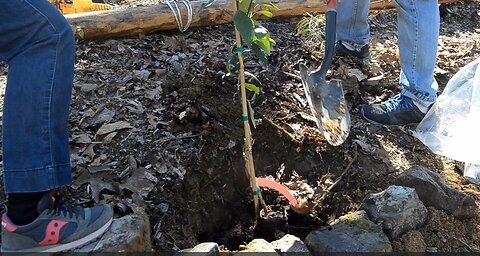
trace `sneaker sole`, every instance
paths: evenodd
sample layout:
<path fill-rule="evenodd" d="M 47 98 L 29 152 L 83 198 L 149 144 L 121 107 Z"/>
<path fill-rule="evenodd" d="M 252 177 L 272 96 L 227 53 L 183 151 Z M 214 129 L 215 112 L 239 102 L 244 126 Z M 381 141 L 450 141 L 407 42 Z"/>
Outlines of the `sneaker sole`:
<path fill-rule="evenodd" d="M 87 245 L 103 235 L 110 226 L 113 220 L 113 216 L 109 221 L 96 231 L 80 239 L 64 244 L 60 244 L 48 246 L 36 247 L 23 250 L 17 250 L 11 251 L 2 249 L 2 252 L 63 252 L 71 250 L 80 248 Z"/>
<path fill-rule="evenodd" d="M 358 57 L 351 55 L 347 53 L 337 53 L 335 54 L 339 57 L 341 57 L 346 58 L 344 57 L 355 59 L 356 61 L 363 62 L 371 60 L 371 54 L 367 55 L 369 56 L 363 57 Z"/>

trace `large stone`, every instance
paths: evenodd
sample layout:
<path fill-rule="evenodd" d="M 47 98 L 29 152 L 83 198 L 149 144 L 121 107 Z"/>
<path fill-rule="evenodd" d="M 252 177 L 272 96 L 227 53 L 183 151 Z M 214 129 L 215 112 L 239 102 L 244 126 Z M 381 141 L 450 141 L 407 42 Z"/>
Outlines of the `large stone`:
<path fill-rule="evenodd" d="M 305 244 L 313 255 L 322 255 L 326 252 L 391 252 L 392 248 L 389 239 L 383 232 L 382 228 L 378 225 L 369 220 L 365 211 L 359 211 L 342 216 L 331 225 L 310 233 L 305 240 Z"/>
<path fill-rule="evenodd" d="M 207 243 L 203 243 L 199 244 L 192 248 L 188 249 L 182 250 L 175 254 L 175 256 L 185 256 L 189 255 L 208 256 L 215 256 L 220 255 L 218 243 L 209 242 Z"/>
<path fill-rule="evenodd" d="M 240 255 L 242 255 L 242 253 L 249 252 L 256 252 L 269 253 L 268 255 L 274 256 L 272 255 L 278 255 L 273 247 L 270 243 L 263 239 L 253 239 L 245 248 L 245 249 L 240 252 Z"/>
<path fill-rule="evenodd" d="M 148 215 L 144 212 L 138 211 L 138 212 L 116 219 L 114 219 L 110 227 L 101 239 L 85 247 L 78 249 L 77 252 L 151 252 L 152 250 L 150 237 L 151 231 Z"/>
<path fill-rule="evenodd" d="M 424 224 L 427 218 L 428 211 L 424 204 L 420 201 L 415 189 L 407 187 L 395 186 L 391 186 L 386 190 L 378 193 L 367 195 L 359 208 L 365 210 L 371 220 L 381 226 L 388 237 L 392 240 L 410 230 L 418 228 Z"/>
<path fill-rule="evenodd" d="M 444 210 L 448 213 L 460 219 L 465 218 L 470 218 L 476 216 L 478 209 L 473 198 L 470 196 L 452 188 L 444 181 L 440 175 L 427 169 L 427 168 L 419 166 L 414 166 L 398 176 L 394 183 L 397 185 L 415 188 L 416 191 L 420 199 L 426 206 L 430 206 Z"/>
<path fill-rule="evenodd" d="M 310 255 L 309 251 L 305 244 L 301 241 L 301 239 L 295 236 L 288 234 L 278 240 L 271 242 L 271 244 L 276 251 L 281 255 L 288 255 L 291 253 L 302 253 L 302 255 Z"/>

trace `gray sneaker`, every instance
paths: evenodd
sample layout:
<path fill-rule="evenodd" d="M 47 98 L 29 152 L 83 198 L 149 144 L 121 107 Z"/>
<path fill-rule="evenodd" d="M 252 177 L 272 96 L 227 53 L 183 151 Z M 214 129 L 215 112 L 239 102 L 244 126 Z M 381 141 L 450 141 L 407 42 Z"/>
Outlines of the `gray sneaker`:
<path fill-rule="evenodd" d="M 55 193 L 46 193 L 42 198 L 38 204 L 37 209 L 40 215 L 37 219 L 28 225 L 20 226 L 15 225 L 5 213 L 2 217 L 2 237 L 1 252 L 63 252 L 84 246 L 94 241 L 98 238 L 107 230 L 111 223 L 113 218 L 113 211 L 111 207 L 107 205 L 100 205 L 93 208 L 86 208 L 78 207 L 58 202 Z"/>
<path fill-rule="evenodd" d="M 341 41 L 337 41 L 335 47 L 335 53 L 339 56 L 343 57 L 350 56 L 354 57 L 360 60 L 367 60 L 371 57 L 369 49 L 369 44 L 368 44 L 364 46 L 359 50 L 349 49 L 349 47 L 345 46 L 349 44 L 348 43 Z"/>
<path fill-rule="evenodd" d="M 399 125 L 416 124 L 420 123 L 426 114 L 420 111 L 418 107 L 414 104 L 413 100 L 401 94 L 398 94 L 381 104 L 373 104 L 365 106 L 360 110 L 364 118 L 370 122 L 376 125 Z"/>

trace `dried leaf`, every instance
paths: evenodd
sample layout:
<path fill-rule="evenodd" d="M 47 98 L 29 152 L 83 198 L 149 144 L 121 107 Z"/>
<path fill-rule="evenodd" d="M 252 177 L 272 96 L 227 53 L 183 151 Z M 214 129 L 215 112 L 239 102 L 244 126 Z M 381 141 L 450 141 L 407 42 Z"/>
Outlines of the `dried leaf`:
<path fill-rule="evenodd" d="M 83 133 L 82 134 L 75 136 L 73 136 L 73 140 L 75 143 L 82 144 L 87 144 L 92 142 L 91 137 L 89 134 Z"/>
<path fill-rule="evenodd" d="M 106 123 L 108 123 L 112 120 L 116 113 L 116 112 L 111 110 L 107 108 L 103 108 L 99 111 L 98 109 L 97 112 L 93 117 L 92 120 L 92 125 L 94 126 Z"/>
<path fill-rule="evenodd" d="M 129 158 L 129 164 L 132 170 L 135 171 L 138 169 L 138 165 L 137 161 L 134 156 L 130 155 Z"/>
<path fill-rule="evenodd" d="M 132 171 L 132 176 L 129 178 L 122 184 L 120 186 L 121 189 L 127 189 L 133 192 L 135 192 L 142 196 L 145 199 L 154 187 L 156 185 L 150 181 L 147 177 L 148 173 L 149 174 L 145 168 L 139 168 L 138 170 L 134 171 Z"/>
<path fill-rule="evenodd" d="M 104 137 L 102 141 L 107 144 L 111 142 L 117 134 L 119 132 L 113 132 L 111 133 L 110 133 L 106 136 Z"/>
<path fill-rule="evenodd" d="M 95 156 L 94 147 L 96 144 L 91 144 L 89 145 L 88 145 L 84 152 L 81 154 L 84 156 L 88 156 L 90 161 L 94 159 Z"/>
<path fill-rule="evenodd" d="M 88 92 L 96 90 L 99 86 L 97 84 L 93 84 L 85 83 L 83 84 L 75 84 L 74 86 L 75 88 L 79 88 L 81 92 Z"/>
<path fill-rule="evenodd" d="M 102 125 L 102 127 L 100 127 L 96 134 L 96 136 L 101 136 L 112 132 L 117 131 L 124 129 L 128 129 L 135 128 L 129 124 L 131 123 L 129 123 L 125 121 L 118 121 L 118 122 L 107 124 Z"/>
<path fill-rule="evenodd" d="M 91 195 L 95 202 L 99 203 L 100 199 L 100 195 L 103 190 L 108 190 L 114 193 L 119 193 L 120 191 L 117 185 L 111 182 L 106 181 L 100 176 L 96 176 L 92 175 L 89 171 L 84 169 L 75 180 L 75 181 L 72 185 L 72 189 L 77 189 L 88 182 L 91 194 Z M 110 178 L 106 180 L 111 180 Z"/>
<path fill-rule="evenodd" d="M 178 178 L 179 176 L 180 180 L 183 180 L 184 178 L 185 173 L 186 175 L 186 169 L 184 167 L 180 166 L 177 168 L 178 167 L 173 167 L 172 166 L 171 171 L 178 175 Z"/>
<path fill-rule="evenodd" d="M 135 100 L 126 101 L 134 106 L 135 107 L 127 106 L 127 108 L 128 110 L 133 113 L 138 114 L 142 114 L 144 113 L 144 109 L 141 103 Z"/>
<path fill-rule="evenodd" d="M 373 152 L 374 148 L 370 145 L 363 141 L 358 139 L 354 139 L 353 141 L 359 145 L 363 150 L 369 153 Z"/>
<path fill-rule="evenodd" d="M 358 80 L 356 81 L 362 81 L 368 78 L 361 70 L 357 69 L 348 69 L 348 71 L 347 75 L 350 77 L 354 77 Z"/>
<path fill-rule="evenodd" d="M 145 97 L 151 100 L 159 100 L 160 98 L 161 88 L 156 88 L 152 90 L 146 90 L 145 93 Z"/>
<path fill-rule="evenodd" d="M 139 80 L 147 80 L 149 77 L 151 73 L 150 71 L 146 70 L 134 70 L 133 73 L 133 78 L 135 78 Z"/>
<path fill-rule="evenodd" d="M 91 166 L 87 167 L 87 169 L 90 173 L 94 174 L 93 173 L 103 172 L 106 171 L 110 171 L 111 169 L 112 168 L 108 165 L 101 165 L 99 166 Z"/>

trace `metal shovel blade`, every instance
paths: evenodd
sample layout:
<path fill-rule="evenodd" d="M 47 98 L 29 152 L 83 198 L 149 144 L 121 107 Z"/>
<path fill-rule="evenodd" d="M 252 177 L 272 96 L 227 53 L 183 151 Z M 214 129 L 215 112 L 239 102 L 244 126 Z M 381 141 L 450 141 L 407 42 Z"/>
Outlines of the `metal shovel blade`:
<path fill-rule="evenodd" d="M 317 125 L 327 142 L 334 146 L 340 145 L 345 141 L 349 134 L 351 121 L 349 113 L 344 96 L 341 81 L 334 79 L 326 81 L 324 76 L 320 74 L 317 70 L 310 72 L 305 65 L 300 64 L 300 71 L 305 94 L 312 113 L 316 120 Z"/>

